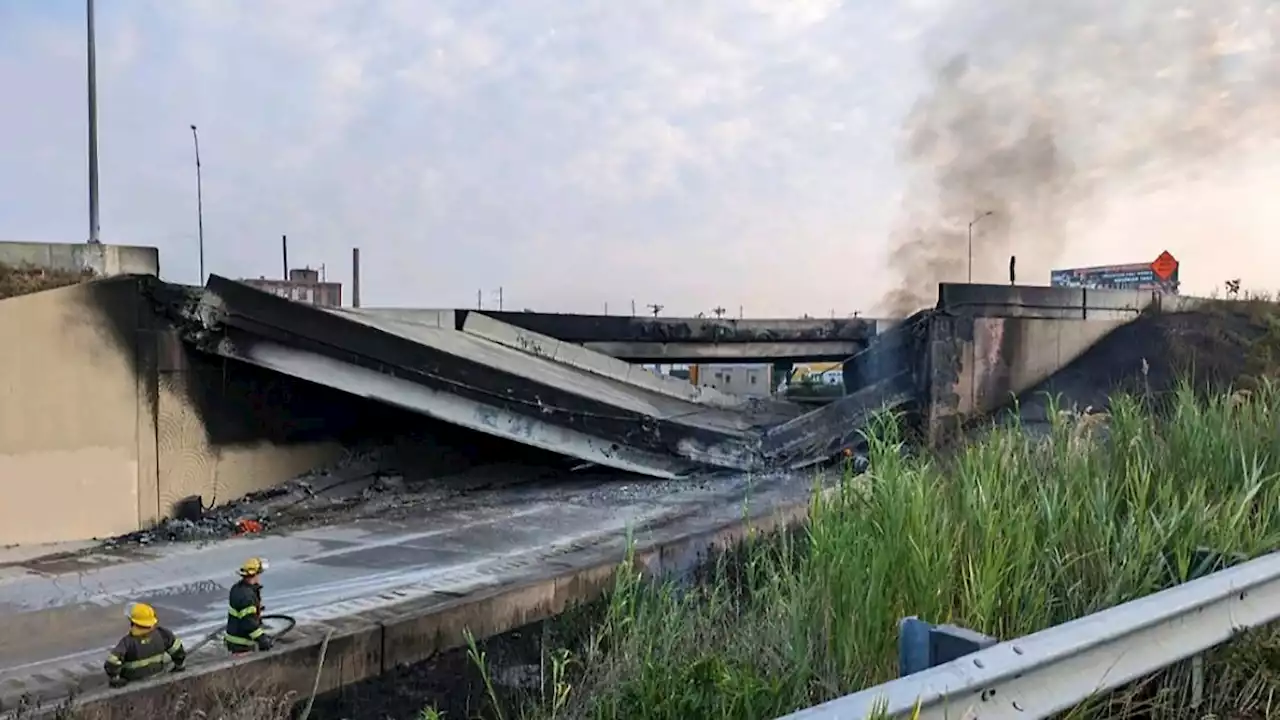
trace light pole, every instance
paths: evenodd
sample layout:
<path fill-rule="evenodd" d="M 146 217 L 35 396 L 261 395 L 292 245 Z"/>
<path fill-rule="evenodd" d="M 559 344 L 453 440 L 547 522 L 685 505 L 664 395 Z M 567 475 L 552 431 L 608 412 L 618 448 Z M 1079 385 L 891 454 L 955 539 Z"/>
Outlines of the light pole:
<path fill-rule="evenodd" d="M 94 0 L 86 0 L 87 26 L 87 79 L 88 127 L 89 217 L 89 244 L 99 244 L 99 220 L 97 126 L 96 85 L 96 53 L 94 23 Z"/>
<path fill-rule="evenodd" d="M 993 211 L 986 211 L 973 219 L 968 225 L 968 281 L 971 285 L 973 278 L 972 272 L 973 266 L 973 228 L 976 223 L 982 219 L 993 214 Z"/>
<path fill-rule="evenodd" d="M 202 189 L 201 166 L 199 147 L 197 126 L 193 124 L 189 126 L 192 131 L 195 151 L 195 159 L 197 182 L 198 237 L 199 267 L 199 284 L 203 285 L 205 281 L 203 228 L 202 207 Z"/>

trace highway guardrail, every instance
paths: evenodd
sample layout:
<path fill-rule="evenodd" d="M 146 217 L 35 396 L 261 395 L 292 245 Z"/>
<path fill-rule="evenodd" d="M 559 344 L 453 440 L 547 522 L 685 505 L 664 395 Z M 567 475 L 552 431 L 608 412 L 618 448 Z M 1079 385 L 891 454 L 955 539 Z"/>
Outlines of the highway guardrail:
<path fill-rule="evenodd" d="M 918 715 L 921 720 L 968 718 L 991 720 L 1043 718 L 1071 708 L 1095 696 L 1202 653 L 1248 630 L 1280 619 L 1280 551 L 1022 638 L 998 643 L 931 668 L 779 718 L 783 720 L 854 720 L 871 717 L 908 718 Z M 1193 681 L 1202 682 L 1203 675 L 1193 670 Z"/>

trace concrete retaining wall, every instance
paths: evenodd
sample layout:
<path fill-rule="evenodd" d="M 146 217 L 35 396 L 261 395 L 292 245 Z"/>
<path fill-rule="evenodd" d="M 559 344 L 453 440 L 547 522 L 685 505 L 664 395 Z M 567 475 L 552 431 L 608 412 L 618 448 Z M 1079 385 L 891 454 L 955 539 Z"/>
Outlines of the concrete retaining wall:
<path fill-rule="evenodd" d="M 967 420 L 985 415 L 1009 404 L 1018 395 L 1034 387 L 1078 357 L 1103 338 L 1132 319 L 1072 320 L 1031 317 L 983 317 L 938 315 L 932 318 L 928 340 L 929 394 L 927 422 L 930 439 L 936 443 L 946 442 Z"/>
<path fill-rule="evenodd" d="M 1181 312 L 1193 310 L 1207 301 L 1203 298 L 1173 296 L 1151 291 L 1117 291 L 1027 286 L 940 284 L 938 308 L 928 316 L 927 347 L 924 354 L 928 407 L 926 421 L 929 436 L 934 443 L 945 443 L 967 421 L 996 411 L 1057 373 L 1119 327 L 1149 312 Z"/>
<path fill-rule="evenodd" d="M 50 543 L 103 537 L 140 530 L 171 514 L 174 501 L 194 494 L 208 502 L 223 501 L 270 486 L 339 456 L 343 445 L 288 418 L 272 422 L 269 409 L 252 409 L 267 396 L 302 392 L 279 385 L 288 379 L 249 378 L 241 368 L 189 354 L 155 313 L 144 292 L 145 278 L 119 277 L 0 300 L 0 451 L 0 545 Z"/>
<path fill-rule="evenodd" d="M 123 313 L 136 312 L 138 296 L 129 282 L 77 285 L 0 301 L 0 434 L 0 545 L 51 542 L 134 531 L 155 502 L 141 490 L 140 479 L 155 473 L 154 429 L 137 410 L 146 404 L 145 388 L 140 386 L 132 354 L 118 347 L 107 329 L 84 312 L 84 308 L 101 300 L 115 305 Z"/>
<path fill-rule="evenodd" d="M 135 274 L 158 276 L 160 271 L 158 249 L 153 247 L 95 244 L 81 244 L 22 242 L 0 242 L 0 263 L 17 266 L 27 265 L 53 270 L 76 272 L 91 270 L 97 277 L 110 277 Z"/>

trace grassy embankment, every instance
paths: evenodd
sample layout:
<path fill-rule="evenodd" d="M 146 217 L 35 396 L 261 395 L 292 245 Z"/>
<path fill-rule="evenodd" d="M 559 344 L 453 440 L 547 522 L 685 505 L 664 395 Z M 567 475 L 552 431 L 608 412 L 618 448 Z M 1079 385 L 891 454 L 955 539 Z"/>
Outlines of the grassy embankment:
<path fill-rule="evenodd" d="M 1171 394 L 1116 397 L 1108 414 L 1058 414 L 1049 438 L 1034 438 L 1014 427 L 997 430 L 945 457 L 907 454 L 893 421 L 881 422 L 871 435 L 871 474 L 847 479 L 837 497 L 816 501 L 806 532 L 754 543 L 714 567 L 705 583 L 690 591 L 650 587 L 626 572 L 586 644 L 546 654 L 546 686 L 532 697 L 514 697 L 488 684 L 488 718 L 768 718 L 889 680 L 896 676 L 896 623 L 905 615 L 962 625 L 1003 639 L 1020 636 L 1163 589 L 1184 578 L 1197 547 L 1255 556 L 1280 548 L 1280 386 L 1268 380 L 1280 360 L 1273 308 L 1258 316 L 1266 331 L 1245 345 L 1246 389 L 1205 396 L 1186 384 Z M 1270 717 L 1280 711 L 1280 630 L 1272 628 L 1252 634 L 1210 655 L 1201 716 Z M 1086 717 L 1178 716 L 1187 694 L 1186 674 L 1176 668 L 1080 710 Z M 484 657 L 472 653 L 483 674 Z"/>
<path fill-rule="evenodd" d="M 87 270 L 81 273 L 58 270 L 50 270 L 29 266 L 16 266 L 0 263 L 0 299 L 8 298 L 80 283 L 93 279 L 93 273 Z"/>

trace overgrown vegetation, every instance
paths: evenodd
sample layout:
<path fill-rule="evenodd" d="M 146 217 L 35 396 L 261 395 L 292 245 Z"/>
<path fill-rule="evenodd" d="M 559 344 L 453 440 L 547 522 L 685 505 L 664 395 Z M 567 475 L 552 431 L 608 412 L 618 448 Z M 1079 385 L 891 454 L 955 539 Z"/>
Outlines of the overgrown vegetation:
<path fill-rule="evenodd" d="M 32 266 L 16 266 L 0 263 L 0 299 L 8 298 L 76 284 L 93 279 L 94 275 L 89 269 L 79 272 L 46 269 Z"/>
<path fill-rule="evenodd" d="M 1198 547 L 1254 556 L 1280 547 L 1280 385 L 1263 378 L 1251 389 L 1203 399 L 1186 383 L 1165 403 L 1132 396 L 1116 398 L 1108 414 L 1057 414 L 1049 437 L 1033 437 L 1014 428 L 1001 428 L 944 460 L 906 452 L 892 418 L 880 422 L 871 434 L 871 474 L 847 478 L 836 497 L 815 498 L 811 523 L 803 534 L 755 543 L 716 565 L 706 583 L 693 588 L 650 587 L 631 569 L 621 573 L 604 618 L 587 644 L 549 653 L 543 690 L 523 699 L 506 696 L 490 682 L 494 718 L 769 718 L 890 679 L 896 674 L 896 624 L 905 614 L 960 625 L 1003 638 L 1020 636 L 1160 590 L 1187 577 Z M 1214 654 L 1207 664 L 1204 714 L 1262 718 L 1279 711 L 1280 633 L 1264 630 Z M 1185 673 L 1169 672 L 1090 707 L 1090 717 L 1180 716 L 1187 707 Z"/>

